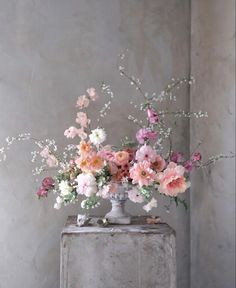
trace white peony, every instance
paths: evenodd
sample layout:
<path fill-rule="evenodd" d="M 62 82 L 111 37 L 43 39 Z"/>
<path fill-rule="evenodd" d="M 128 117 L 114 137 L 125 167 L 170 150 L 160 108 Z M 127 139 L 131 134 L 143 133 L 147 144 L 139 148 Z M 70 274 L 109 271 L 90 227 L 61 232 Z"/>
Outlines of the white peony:
<path fill-rule="evenodd" d="M 78 184 L 77 190 L 78 194 L 81 194 L 87 196 L 85 197 L 89 197 L 97 192 L 97 186 L 96 179 L 92 173 L 80 173 L 82 174 L 78 175 L 77 180 L 76 180 Z"/>
<path fill-rule="evenodd" d="M 157 200 L 154 198 L 152 198 L 151 201 L 144 206 L 143 205 L 143 209 L 147 212 L 151 211 L 153 209 L 151 208 L 157 207 Z"/>
<path fill-rule="evenodd" d="M 68 181 L 66 181 L 62 180 L 59 184 L 59 190 L 61 191 L 61 195 L 63 196 L 67 196 L 73 189 L 69 184 Z"/>
<path fill-rule="evenodd" d="M 97 129 L 92 130 L 90 135 L 89 136 L 90 140 L 94 145 L 98 145 L 102 143 L 106 140 L 106 133 L 104 129 L 100 128 L 95 128 Z"/>

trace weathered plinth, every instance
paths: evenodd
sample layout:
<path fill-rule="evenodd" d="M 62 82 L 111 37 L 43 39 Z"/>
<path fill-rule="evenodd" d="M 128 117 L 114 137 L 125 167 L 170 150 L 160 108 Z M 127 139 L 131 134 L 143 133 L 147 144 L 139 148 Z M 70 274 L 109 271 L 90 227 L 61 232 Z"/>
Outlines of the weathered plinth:
<path fill-rule="evenodd" d="M 175 232 L 168 225 L 163 223 L 148 225 L 143 217 L 139 218 L 134 218 L 131 225 L 124 226 L 94 227 L 76 227 L 76 217 L 69 217 L 67 223 L 62 232 L 61 239 L 61 288 L 176 288 L 176 267 Z"/>

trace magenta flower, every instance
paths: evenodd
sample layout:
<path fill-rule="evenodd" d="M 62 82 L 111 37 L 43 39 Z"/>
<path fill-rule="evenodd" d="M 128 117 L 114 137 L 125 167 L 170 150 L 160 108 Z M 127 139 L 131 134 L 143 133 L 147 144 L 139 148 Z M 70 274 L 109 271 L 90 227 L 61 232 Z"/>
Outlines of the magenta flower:
<path fill-rule="evenodd" d="M 197 162 L 201 160 L 202 158 L 201 153 L 197 152 L 196 152 L 192 155 L 191 159 L 193 162 Z"/>
<path fill-rule="evenodd" d="M 47 197 L 48 193 L 48 192 L 44 187 L 40 187 L 36 193 L 39 198 Z"/>
<path fill-rule="evenodd" d="M 185 162 L 184 165 L 185 171 L 188 173 L 190 173 L 194 167 L 193 162 L 190 160 L 189 160 Z"/>
<path fill-rule="evenodd" d="M 45 177 L 42 182 L 42 188 L 46 189 L 44 190 L 49 190 L 53 188 L 54 188 L 55 182 L 53 178 L 51 177 Z"/>
<path fill-rule="evenodd" d="M 173 152 L 170 157 L 170 159 L 172 162 L 179 163 L 183 161 L 184 160 L 183 155 L 183 153 L 179 152 Z"/>
<path fill-rule="evenodd" d="M 152 140 L 156 139 L 157 135 L 157 132 L 155 132 L 145 128 L 141 128 L 141 129 L 137 131 L 136 136 L 137 141 L 141 144 L 143 144 L 148 140 Z"/>
<path fill-rule="evenodd" d="M 147 114 L 149 122 L 152 124 L 158 123 L 159 121 L 159 117 L 152 109 L 148 108 L 147 110 Z"/>

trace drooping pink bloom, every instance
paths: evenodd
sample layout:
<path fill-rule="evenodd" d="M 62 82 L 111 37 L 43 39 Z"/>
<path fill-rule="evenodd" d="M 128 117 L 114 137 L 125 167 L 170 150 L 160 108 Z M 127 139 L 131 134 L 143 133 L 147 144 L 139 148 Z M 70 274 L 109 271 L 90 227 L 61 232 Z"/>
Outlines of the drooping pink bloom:
<path fill-rule="evenodd" d="M 170 159 L 172 162 L 179 163 L 183 161 L 184 160 L 183 155 L 183 153 L 179 152 L 173 152 L 170 157 Z"/>
<path fill-rule="evenodd" d="M 190 182 L 187 182 L 185 176 L 184 178 L 185 169 L 182 165 L 178 165 L 174 162 L 170 162 L 167 167 L 164 171 L 158 174 L 158 180 L 160 184 L 159 188 L 159 192 L 164 194 L 168 196 L 176 196 L 180 193 L 182 193 L 186 191 L 190 186 Z"/>
<path fill-rule="evenodd" d="M 200 152 L 196 152 L 192 155 L 191 159 L 193 162 L 197 162 L 201 160 L 202 158 L 201 153 Z"/>
<path fill-rule="evenodd" d="M 55 182 L 53 178 L 51 177 L 45 177 L 42 182 L 42 187 L 47 190 L 53 189 L 55 185 Z"/>
<path fill-rule="evenodd" d="M 128 196 L 131 201 L 135 203 L 143 203 L 144 201 L 144 197 L 140 194 L 136 188 L 134 188 L 128 191 Z"/>
<path fill-rule="evenodd" d="M 76 103 L 76 107 L 79 107 L 77 108 L 82 109 L 88 107 L 89 103 L 89 100 L 87 96 L 85 95 L 81 95 L 83 96 L 79 96 Z"/>
<path fill-rule="evenodd" d="M 79 129 L 75 128 L 77 127 L 72 126 L 70 127 L 69 128 L 65 130 L 64 135 L 65 136 L 68 138 L 72 138 L 72 139 L 77 136 L 78 136 L 79 132 Z"/>
<path fill-rule="evenodd" d="M 48 192 L 44 187 L 40 187 L 36 193 L 39 198 L 47 197 L 48 193 Z"/>
<path fill-rule="evenodd" d="M 146 128 L 141 128 L 141 129 L 137 131 L 136 136 L 137 141 L 141 144 L 143 144 L 148 140 L 152 140 L 156 139 L 157 135 L 157 132 L 152 131 Z"/>
<path fill-rule="evenodd" d="M 90 119 L 88 119 L 87 114 L 83 112 L 78 112 L 77 114 L 76 123 L 77 123 L 82 127 L 87 128 L 87 126 L 90 122 Z"/>
<path fill-rule="evenodd" d="M 47 159 L 46 162 L 49 167 L 54 168 L 52 167 L 57 167 L 58 165 L 58 161 L 56 157 L 54 155 L 50 154 Z"/>
<path fill-rule="evenodd" d="M 194 165 L 192 161 L 190 160 L 189 160 L 185 162 L 184 165 L 185 171 L 188 173 L 190 173 L 194 167 Z"/>
<path fill-rule="evenodd" d="M 137 184 L 142 187 L 142 186 L 146 185 L 147 186 L 151 184 L 156 178 L 156 174 L 150 167 L 150 162 L 144 161 L 143 162 L 135 163 L 133 167 L 130 170 L 130 177 L 133 181 L 132 182 L 133 184 Z"/>
<path fill-rule="evenodd" d="M 88 88 L 86 91 L 88 94 L 91 100 L 94 101 L 98 98 L 98 95 L 95 89 L 96 88 L 90 87 L 92 88 Z"/>
<path fill-rule="evenodd" d="M 164 169 L 166 165 L 166 161 L 159 155 L 157 155 L 155 160 L 152 164 L 151 167 L 154 171 L 159 172 L 163 171 L 163 169 Z"/>
<path fill-rule="evenodd" d="M 159 116 L 150 108 L 147 109 L 147 114 L 149 122 L 152 124 L 158 123 L 159 121 Z"/>
<path fill-rule="evenodd" d="M 155 162 L 157 155 L 156 153 L 151 146 L 147 145 L 142 145 L 144 146 L 140 146 L 142 147 L 136 151 L 135 159 L 139 162 L 146 161 L 153 162 L 151 163 Z"/>
<path fill-rule="evenodd" d="M 143 209 L 147 212 L 151 211 L 153 207 L 154 208 L 157 207 L 157 200 L 154 198 L 152 198 L 150 202 L 143 206 Z"/>

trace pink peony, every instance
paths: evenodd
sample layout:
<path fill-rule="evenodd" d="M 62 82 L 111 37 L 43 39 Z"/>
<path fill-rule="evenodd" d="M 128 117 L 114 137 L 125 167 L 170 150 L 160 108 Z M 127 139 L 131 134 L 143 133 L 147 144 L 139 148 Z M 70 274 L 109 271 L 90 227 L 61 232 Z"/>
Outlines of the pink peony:
<path fill-rule="evenodd" d="M 152 140 L 156 139 L 157 135 L 157 132 L 155 132 L 145 128 L 141 128 L 141 129 L 137 131 L 136 136 L 137 141 L 141 144 L 143 144 L 148 140 Z"/>
<path fill-rule="evenodd" d="M 80 108 L 81 109 L 88 107 L 89 103 L 89 100 L 86 95 L 81 95 L 83 96 L 79 96 L 77 100 L 76 107 Z"/>
<path fill-rule="evenodd" d="M 185 169 L 184 167 L 173 162 L 170 162 L 167 167 L 164 171 L 158 174 L 158 179 L 160 183 L 159 190 L 159 192 L 164 194 L 168 196 L 176 196 L 180 193 L 182 193 L 186 191 L 190 186 L 190 182 L 187 182 L 185 176 L 184 178 Z"/>
<path fill-rule="evenodd" d="M 179 163 L 183 161 L 184 160 L 183 155 L 183 153 L 179 152 L 173 152 L 170 157 L 170 159 L 172 162 Z"/>
<path fill-rule="evenodd" d="M 40 187 L 36 193 L 39 198 L 47 197 L 48 193 L 48 192 L 44 187 Z"/>
<path fill-rule="evenodd" d="M 55 182 L 53 178 L 51 177 L 45 177 L 42 182 L 42 187 L 47 190 L 53 189 L 55 185 Z"/>
<path fill-rule="evenodd" d="M 87 114 L 83 112 L 78 112 L 77 114 L 76 123 L 77 123 L 82 127 L 87 128 L 87 126 L 90 122 L 90 119 L 88 119 Z"/>
<path fill-rule="evenodd" d="M 141 162 L 145 160 L 146 161 L 153 162 L 151 163 L 155 162 L 157 156 L 156 152 L 152 149 L 152 147 L 147 145 L 143 145 L 139 150 L 137 150 L 135 157 L 135 159 L 139 162 Z"/>
<path fill-rule="evenodd" d="M 72 138 L 72 139 L 77 136 L 78 136 L 79 132 L 79 129 L 75 128 L 77 127 L 72 126 L 70 127 L 69 128 L 65 130 L 64 135 L 65 136 L 68 138 Z"/>
<path fill-rule="evenodd" d="M 152 164 L 151 167 L 154 171 L 159 172 L 163 171 L 164 167 L 165 169 L 166 161 L 159 155 L 157 155 L 155 160 Z"/>
<path fill-rule="evenodd" d="M 88 94 L 91 100 L 94 101 L 98 98 L 98 95 L 95 89 L 96 88 L 90 87 L 92 88 L 88 88 L 86 91 Z"/>
<path fill-rule="evenodd" d="M 189 160 L 185 162 L 184 165 L 185 171 L 188 173 L 190 173 L 194 167 L 193 162 L 190 160 Z"/>
<path fill-rule="evenodd" d="M 130 178 L 133 179 L 132 183 L 135 184 L 137 184 L 142 187 L 142 186 L 146 185 L 147 186 L 151 184 L 156 179 L 156 175 L 154 171 L 150 168 L 150 163 L 146 161 L 142 161 L 144 162 L 135 163 L 133 167 L 130 170 Z"/>
<path fill-rule="evenodd" d="M 128 196 L 131 201 L 135 203 L 143 203 L 144 201 L 144 197 L 140 194 L 139 194 L 137 189 L 135 188 L 132 189 L 128 191 Z"/>
<path fill-rule="evenodd" d="M 158 116 L 152 109 L 148 108 L 147 110 L 147 114 L 149 122 L 152 124 L 158 123 L 159 122 L 159 118 Z"/>
<path fill-rule="evenodd" d="M 191 159 L 194 163 L 195 162 L 201 161 L 202 158 L 201 153 L 197 152 L 196 152 L 192 155 Z"/>

